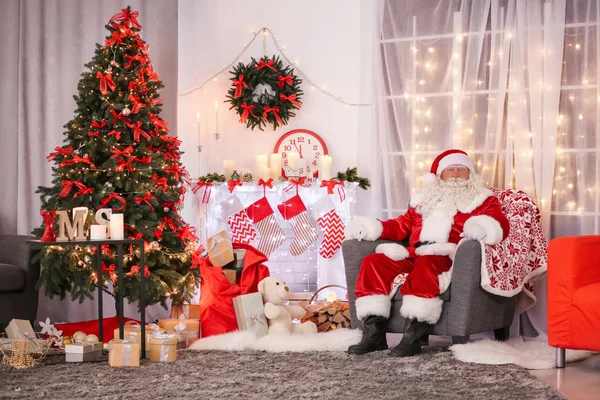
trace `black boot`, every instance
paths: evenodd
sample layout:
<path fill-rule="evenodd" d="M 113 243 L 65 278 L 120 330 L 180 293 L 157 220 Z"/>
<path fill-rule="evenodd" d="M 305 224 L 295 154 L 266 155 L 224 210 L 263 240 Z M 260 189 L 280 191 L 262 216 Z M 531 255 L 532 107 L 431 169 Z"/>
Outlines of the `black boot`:
<path fill-rule="evenodd" d="M 366 318 L 363 323 L 363 335 L 361 340 L 358 344 L 350 346 L 347 351 L 348 353 L 361 355 L 370 352 L 381 350 L 387 350 L 388 348 L 386 338 L 386 329 L 388 320 L 382 316 L 371 315 Z"/>
<path fill-rule="evenodd" d="M 411 319 L 406 322 L 405 332 L 401 341 L 391 352 L 391 355 L 397 357 L 406 357 L 415 355 L 421 352 L 422 339 L 431 332 L 432 325 L 425 322 L 418 321 L 417 319 Z"/>

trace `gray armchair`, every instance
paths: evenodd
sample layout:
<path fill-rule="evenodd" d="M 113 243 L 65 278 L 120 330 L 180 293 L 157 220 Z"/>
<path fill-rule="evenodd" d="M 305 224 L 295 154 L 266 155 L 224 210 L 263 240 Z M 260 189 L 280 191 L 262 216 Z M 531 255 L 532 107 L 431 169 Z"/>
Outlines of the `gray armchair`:
<path fill-rule="evenodd" d="M 497 340 L 506 340 L 508 336 L 508 330 L 513 319 L 516 305 L 516 297 L 507 298 L 492 294 L 484 290 L 481 286 L 481 262 L 482 256 L 480 243 L 476 241 L 463 241 L 456 251 L 453 267 L 452 282 L 449 288 L 439 296 L 444 302 L 442 313 L 439 320 L 434 326 L 432 335 L 453 336 L 453 343 L 463 343 L 468 341 L 469 335 L 493 330 Z M 355 286 L 362 259 L 367 255 L 375 252 L 378 244 L 392 242 L 387 240 L 367 241 L 349 240 L 344 242 L 342 248 L 345 268 L 351 315 L 351 322 L 353 327 L 362 328 L 362 323 L 357 319 L 355 305 Z M 398 313 L 402 302 L 402 296 L 399 290 L 392 299 L 392 310 L 388 324 L 387 332 L 398 333 L 404 333 L 405 319 Z"/>
<path fill-rule="evenodd" d="M 36 287 L 40 271 L 39 263 L 31 264 L 32 255 L 30 251 L 30 246 L 25 241 L 34 237 L 22 235 L 0 235 L 0 331 L 4 331 L 9 322 L 14 318 L 29 320 L 33 322 L 36 318 L 38 303 L 38 291 Z"/>

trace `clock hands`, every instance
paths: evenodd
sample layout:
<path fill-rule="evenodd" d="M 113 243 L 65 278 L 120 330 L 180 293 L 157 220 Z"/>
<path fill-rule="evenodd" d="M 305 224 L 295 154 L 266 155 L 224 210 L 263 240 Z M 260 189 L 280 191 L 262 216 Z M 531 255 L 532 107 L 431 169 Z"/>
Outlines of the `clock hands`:
<path fill-rule="evenodd" d="M 302 150 L 302 146 L 301 144 L 299 149 L 295 142 L 294 141 L 294 146 L 298 152 L 301 159 L 302 157 L 303 159 Z"/>

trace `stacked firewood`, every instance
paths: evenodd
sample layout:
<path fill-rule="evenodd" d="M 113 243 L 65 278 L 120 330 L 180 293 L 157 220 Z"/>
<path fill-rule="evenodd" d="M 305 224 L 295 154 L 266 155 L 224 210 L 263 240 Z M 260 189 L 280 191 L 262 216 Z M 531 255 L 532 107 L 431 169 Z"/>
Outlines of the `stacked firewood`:
<path fill-rule="evenodd" d="M 350 312 L 348 302 L 338 301 L 329 302 L 325 301 L 317 301 L 305 307 L 306 313 L 301 322 L 311 321 L 316 324 L 319 332 L 325 332 L 341 328 L 349 328 L 351 324 Z"/>

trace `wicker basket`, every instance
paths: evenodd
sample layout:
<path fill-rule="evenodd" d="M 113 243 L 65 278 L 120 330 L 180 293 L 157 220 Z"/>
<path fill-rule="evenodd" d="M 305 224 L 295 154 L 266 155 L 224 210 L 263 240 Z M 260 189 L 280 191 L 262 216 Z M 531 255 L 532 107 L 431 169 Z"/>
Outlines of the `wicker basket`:
<path fill-rule="evenodd" d="M 351 327 L 349 306 L 348 301 L 344 301 L 336 300 L 331 302 L 326 300 L 315 301 L 315 299 L 320 292 L 329 288 L 340 288 L 346 290 L 348 289 L 340 285 L 326 285 L 317 290 L 313 295 L 305 307 L 306 313 L 301 322 L 313 321 L 316 324 L 319 332 L 325 332 L 341 328 L 347 328 Z"/>

